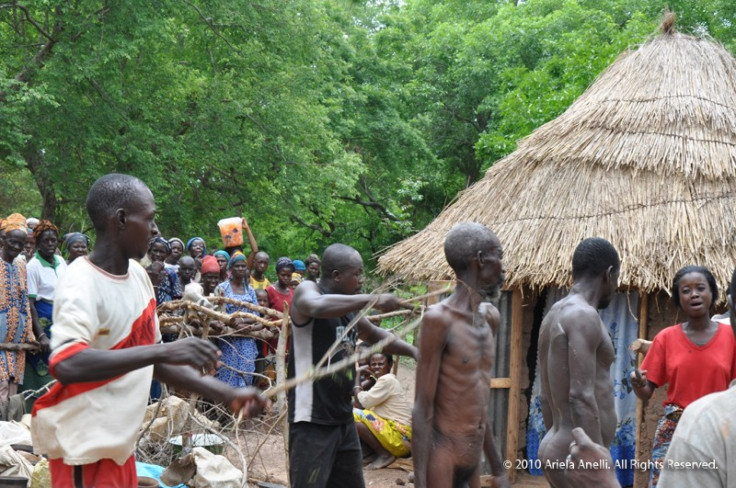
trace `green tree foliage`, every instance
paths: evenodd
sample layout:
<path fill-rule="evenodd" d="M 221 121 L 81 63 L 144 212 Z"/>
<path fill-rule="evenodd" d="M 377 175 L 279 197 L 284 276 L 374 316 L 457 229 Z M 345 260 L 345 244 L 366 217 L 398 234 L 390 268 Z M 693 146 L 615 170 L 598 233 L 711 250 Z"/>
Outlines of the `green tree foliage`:
<path fill-rule="evenodd" d="M 462 0 L 374 0 L 254 2 L 241 0 L 127 1 L 15 0 L 0 4 L 0 166 L 4 182 L 0 189 L 2 212 L 21 210 L 53 218 L 63 230 L 88 228 L 83 202 L 89 185 L 102 173 L 117 171 L 135 174 L 149 183 L 157 199 L 163 235 L 205 236 L 211 245 L 219 245 L 215 221 L 234 215 L 246 215 L 261 245 L 272 255 L 304 256 L 338 240 L 354 245 L 367 257 L 427 224 L 461 189 L 480 178 L 487 167 L 513 150 L 517 140 L 561 113 L 620 52 L 655 35 L 665 3 L 653 0 Z M 667 3 L 678 15 L 678 30 L 711 37 L 736 50 L 736 4 L 729 0 L 677 1 Z"/>

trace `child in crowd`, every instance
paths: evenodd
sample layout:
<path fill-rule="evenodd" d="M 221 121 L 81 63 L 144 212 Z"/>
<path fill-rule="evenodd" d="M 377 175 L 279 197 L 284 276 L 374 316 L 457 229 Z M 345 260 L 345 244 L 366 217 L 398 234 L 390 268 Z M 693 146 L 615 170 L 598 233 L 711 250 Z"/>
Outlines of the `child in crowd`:
<path fill-rule="evenodd" d="M 178 266 L 179 268 L 178 276 L 181 283 L 181 287 L 184 288 L 189 284 L 193 282 L 197 271 L 196 266 L 194 259 L 189 256 L 184 256 L 180 258 Z"/>
<path fill-rule="evenodd" d="M 293 262 L 294 268 L 294 272 L 300 275 L 300 276 L 304 276 L 304 275 L 306 271 L 306 266 L 304 262 L 300 260 L 294 260 Z"/>
<path fill-rule="evenodd" d="M 270 377 L 272 380 L 275 379 L 275 371 L 273 355 L 269 353 L 269 348 L 268 341 L 264 341 L 259 344 L 259 353 L 256 362 L 256 373 Z M 259 306 L 269 308 L 269 298 L 266 289 L 255 289 L 256 298 Z M 264 379 L 260 383 L 260 388 L 266 388 L 271 384 Z M 271 316 L 266 316 L 267 319 L 273 320 L 276 318 Z M 272 332 L 277 333 L 280 329 L 273 329 Z M 275 341 L 278 340 L 276 335 Z"/>
<path fill-rule="evenodd" d="M 297 272 L 292 273 L 292 274 L 289 286 L 291 289 L 295 289 L 302 281 L 302 276 Z"/>
<path fill-rule="evenodd" d="M 263 251 L 256 253 L 250 277 L 250 285 L 255 289 L 266 289 L 269 287 L 270 283 L 264 274 L 268 267 L 270 262 L 270 258 L 268 254 Z"/>
<path fill-rule="evenodd" d="M 269 300 L 267 291 L 264 289 L 256 289 L 255 292 L 257 301 L 259 306 L 265 307 L 268 308 L 269 306 Z"/>

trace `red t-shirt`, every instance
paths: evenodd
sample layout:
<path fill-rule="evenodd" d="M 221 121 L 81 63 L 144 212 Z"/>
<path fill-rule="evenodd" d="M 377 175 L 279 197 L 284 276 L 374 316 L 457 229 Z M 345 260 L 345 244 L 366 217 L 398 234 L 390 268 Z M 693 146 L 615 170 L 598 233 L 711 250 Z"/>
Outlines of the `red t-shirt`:
<path fill-rule="evenodd" d="M 272 285 L 268 285 L 266 288 L 269 300 L 269 307 L 280 312 L 284 313 L 284 303 L 288 303 L 290 309 L 295 290 L 289 288 L 289 294 L 284 294 L 280 292 Z M 266 356 L 271 352 L 275 352 L 278 344 L 278 338 L 274 338 L 264 342 L 263 349 L 263 355 Z M 288 351 L 288 342 L 287 344 L 287 353 Z"/>
<path fill-rule="evenodd" d="M 691 403 L 705 395 L 727 389 L 731 380 L 736 377 L 736 341 L 730 326 L 719 323 L 718 329 L 709 342 L 700 347 L 689 340 L 679 324 L 668 327 L 657 334 L 641 366 L 641 370 L 647 370 L 647 379 L 659 387 L 668 383 L 667 397 L 664 404 L 672 404 L 685 408 Z"/>
<path fill-rule="evenodd" d="M 266 289 L 269 299 L 270 308 L 271 308 L 280 312 L 284 312 L 284 302 L 288 303 L 290 308 L 294 294 L 294 289 L 289 288 L 289 294 L 284 294 L 278 291 L 273 285 L 269 285 Z"/>

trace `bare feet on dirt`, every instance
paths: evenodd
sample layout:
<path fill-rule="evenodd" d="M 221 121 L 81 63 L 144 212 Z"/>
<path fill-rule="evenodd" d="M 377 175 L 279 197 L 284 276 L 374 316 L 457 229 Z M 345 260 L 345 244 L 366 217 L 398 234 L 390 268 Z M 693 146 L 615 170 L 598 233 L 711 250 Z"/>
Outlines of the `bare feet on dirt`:
<path fill-rule="evenodd" d="M 397 459 L 395 457 L 389 454 L 378 456 L 375 460 L 366 466 L 366 469 L 371 470 L 381 469 L 387 467 Z"/>

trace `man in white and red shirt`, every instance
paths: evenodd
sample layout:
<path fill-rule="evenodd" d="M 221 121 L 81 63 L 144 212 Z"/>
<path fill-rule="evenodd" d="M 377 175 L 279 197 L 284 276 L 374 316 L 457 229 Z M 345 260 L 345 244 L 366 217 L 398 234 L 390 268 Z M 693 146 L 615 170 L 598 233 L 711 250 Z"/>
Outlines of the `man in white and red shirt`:
<path fill-rule="evenodd" d="M 199 393 L 216 401 L 226 402 L 235 411 L 258 412 L 266 403 L 254 389 L 236 389 L 200 372 L 215 369 L 220 352 L 211 343 L 195 338 L 161 344 L 154 291 L 145 271 L 135 260 L 145 256 L 150 238 L 159 233 L 154 220 L 156 210 L 152 193 L 137 177 L 110 173 L 93 184 L 87 198 L 87 210 L 98 234 L 95 249 L 89 256 L 75 260 L 58 283 L 55 299 L 50 365 L 51 373 L 59 382 L 34 405 L 32 427 L 34 450 L 48 455 L 53 487 L 124 487 L 137 486 L 134 451 L 136 433 L 143 419 L 152 376 L 177 388 Z"/>

